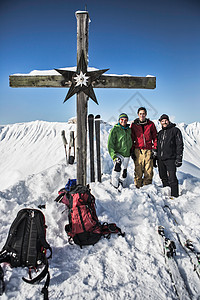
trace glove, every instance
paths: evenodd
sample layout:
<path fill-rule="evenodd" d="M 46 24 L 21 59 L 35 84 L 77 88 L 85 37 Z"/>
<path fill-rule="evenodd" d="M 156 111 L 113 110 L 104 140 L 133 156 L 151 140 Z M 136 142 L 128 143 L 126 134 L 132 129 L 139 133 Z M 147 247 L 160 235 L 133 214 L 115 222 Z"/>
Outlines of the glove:
<path fill-rule="evenodd" d="M 157 158 L 153 158 L 153 167 L 156 168 L 157 168 Z"/>
<path fill-rule="evenodd" d="M 183 162 L 179 159 L 176 159 L 175 162 L 175 166 L 177 167 L 181 167 L 182 163 Z"/>
<path fill-rule="evenodd" d="M 157 161 L 157 149 L 152 149 L 151 158 L 152 159 L 156 159 Z"/>
<path fill-rule="evenodd" d="M 134 150 L 132 150 L 131 153 L 131 157 L 133 160 L 134 162 L 136 160 L 136 156 Z"/>
<path fill-rule="evenodd" d="M 156 163 L 157 159 L 157 150 L 156 149 L 152 149 L 151 158 L 152 160 L 153 158 L 153 167 L 156 168 L 157 168 L 157 161 Z"/>
<path fill-rule="evenodd" d="M 120 158 L 116 158 L 114 161 L 115 167 L 114 166 L 114 171 L 119 172 L 121 171 L 121 159 Z"/>
<path fill-rule="evenodd" d="M 127 176 L 127 169 L 124 169 L 123 171 L 122 178 L 126 178 Z"/>
<path fill-rule="evenodd" d="M 176 158 L 175 162 L 175 166 L 178 167 L 180 167 L 182 164 L 182 156 L 178 155 Z"/>

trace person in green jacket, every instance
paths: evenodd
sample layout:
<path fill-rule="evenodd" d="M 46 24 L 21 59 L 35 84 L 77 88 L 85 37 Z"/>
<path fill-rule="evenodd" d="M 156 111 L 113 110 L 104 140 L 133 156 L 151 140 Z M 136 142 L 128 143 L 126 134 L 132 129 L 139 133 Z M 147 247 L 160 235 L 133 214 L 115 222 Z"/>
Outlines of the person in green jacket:
<path fill-rule="evenodd" d="M 116 188 L 118 188 L 121 183 L 123 188 L 126 186 L 127 170 L 127 169 L 131 153 L 132 143 L 131 132 L 130 125 L 126 123 L 128 122 L 128 117 L 126 113 L 121 113 L 119 116 L 118 123 L 111 129 L 108 140 L 108 150 L 111 157 L 114 163 L 114 166 L 112 171 L 111 184 Z"/>

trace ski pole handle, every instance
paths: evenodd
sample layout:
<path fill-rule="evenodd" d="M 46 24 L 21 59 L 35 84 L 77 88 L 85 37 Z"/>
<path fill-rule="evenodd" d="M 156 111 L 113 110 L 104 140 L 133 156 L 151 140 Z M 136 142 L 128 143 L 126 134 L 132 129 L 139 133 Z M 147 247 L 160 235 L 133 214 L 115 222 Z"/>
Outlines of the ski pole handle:
<path fill-rule="evenodd" d="M 66 131 L 62 130 L 61 134 L 64 146 L 68 145 L 67 144 L 67 141 L 65 136 L 65 132 Z"/>
<path fill-rule="evenodd" d="M 67 155 L 67 150 L 66 146 L 67 144 L 67 140 L 65 136 L 65 132 L 63 129 L 61 132 L 61 135 L 64 146 L 65 151 L 66 161 L 68 164 Z"/>

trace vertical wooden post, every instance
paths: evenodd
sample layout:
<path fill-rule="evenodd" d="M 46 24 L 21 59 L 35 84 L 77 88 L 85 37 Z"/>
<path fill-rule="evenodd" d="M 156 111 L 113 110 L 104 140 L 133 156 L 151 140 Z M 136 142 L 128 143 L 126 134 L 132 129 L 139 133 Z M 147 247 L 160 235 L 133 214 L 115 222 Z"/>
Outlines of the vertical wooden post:
<path fill-rule="evenodd" d="M 88 97 L 85 93 L 81 92 L 77 94 L 77 152 L 77 180 L 78 184 L 86 185 L 87 175 L 87 105 Z M 84 52 L 86 64 L 88 64 L 88 33 L 89 15 L 87 11 L 76 11 L 77 25 L 77 66 L 81 56 L 82 50 Z M 87 70 L 83 70 L 84 74 Z"/>

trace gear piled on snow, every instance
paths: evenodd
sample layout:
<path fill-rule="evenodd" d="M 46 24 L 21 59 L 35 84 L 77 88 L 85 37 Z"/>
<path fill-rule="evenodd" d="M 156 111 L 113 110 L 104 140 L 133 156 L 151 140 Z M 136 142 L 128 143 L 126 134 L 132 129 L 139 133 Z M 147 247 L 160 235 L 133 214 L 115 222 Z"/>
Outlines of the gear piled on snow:
<path fill-rule="evenodd" d="M 48 268 L 48 259 L 52 257 L 52 250 L 50 246 L 46 240 L 46 231 L 45 218 L 42 212 L 36 209 L 30 209 L 26 208 L 19 211 L 17 215 L 10 228 L 7 240 L 3 248 L 0 253 L 0 263 L 9 263 L 11 267 L 28 267 L 29 271 L 29 279 L 23 277 L 22 279 L 26 282 L 30 284 L 38 283 L 40 281 L 47 275 L 46 281 L 43 288 L 41 292 L 44 294 L 44 299 L 47 300 L 48 298 L 48 288 L 50 280 L 50 276 Z M 3 279 L 3 271 L 1 267 L 0 272 L 0 292 L 3 293 L 5 286 Z M 32 275 L 32 269 L 35 272 L 39 272 L 37 276 L 33 278 Z M 48 249 L 50 253 L 49 257 L 46 256 L 46 252 Z"/>
<path fill-rule="evenodd" d="M 59 191 L 59 196 L 54 200 L 57 202 L 61 202 L 65 204 L 68 208 L 68 216 L 69 224 L 65 225 L 65 230 L 69 238 L 70 244 L 73 240 L 75 244 L 80 245 L 80 247 L 87 245 L 93 245 L 99 241 L 102 236 L 108 238 L 110 238 L 111 233 L 117 233 L 118 235 L 125 236 L 125 233 L 122 233 L 121 228 L 117 227 L 115 223 L 110 224 L 106 223 L 101 224 L 98 219 L 96 212 L 95 205 L 95 197 L 91 194 L 88 186 L 76 185 L 77 186 L 72 186 L 70 191 L 68 191 L 64 188 Z"/>

